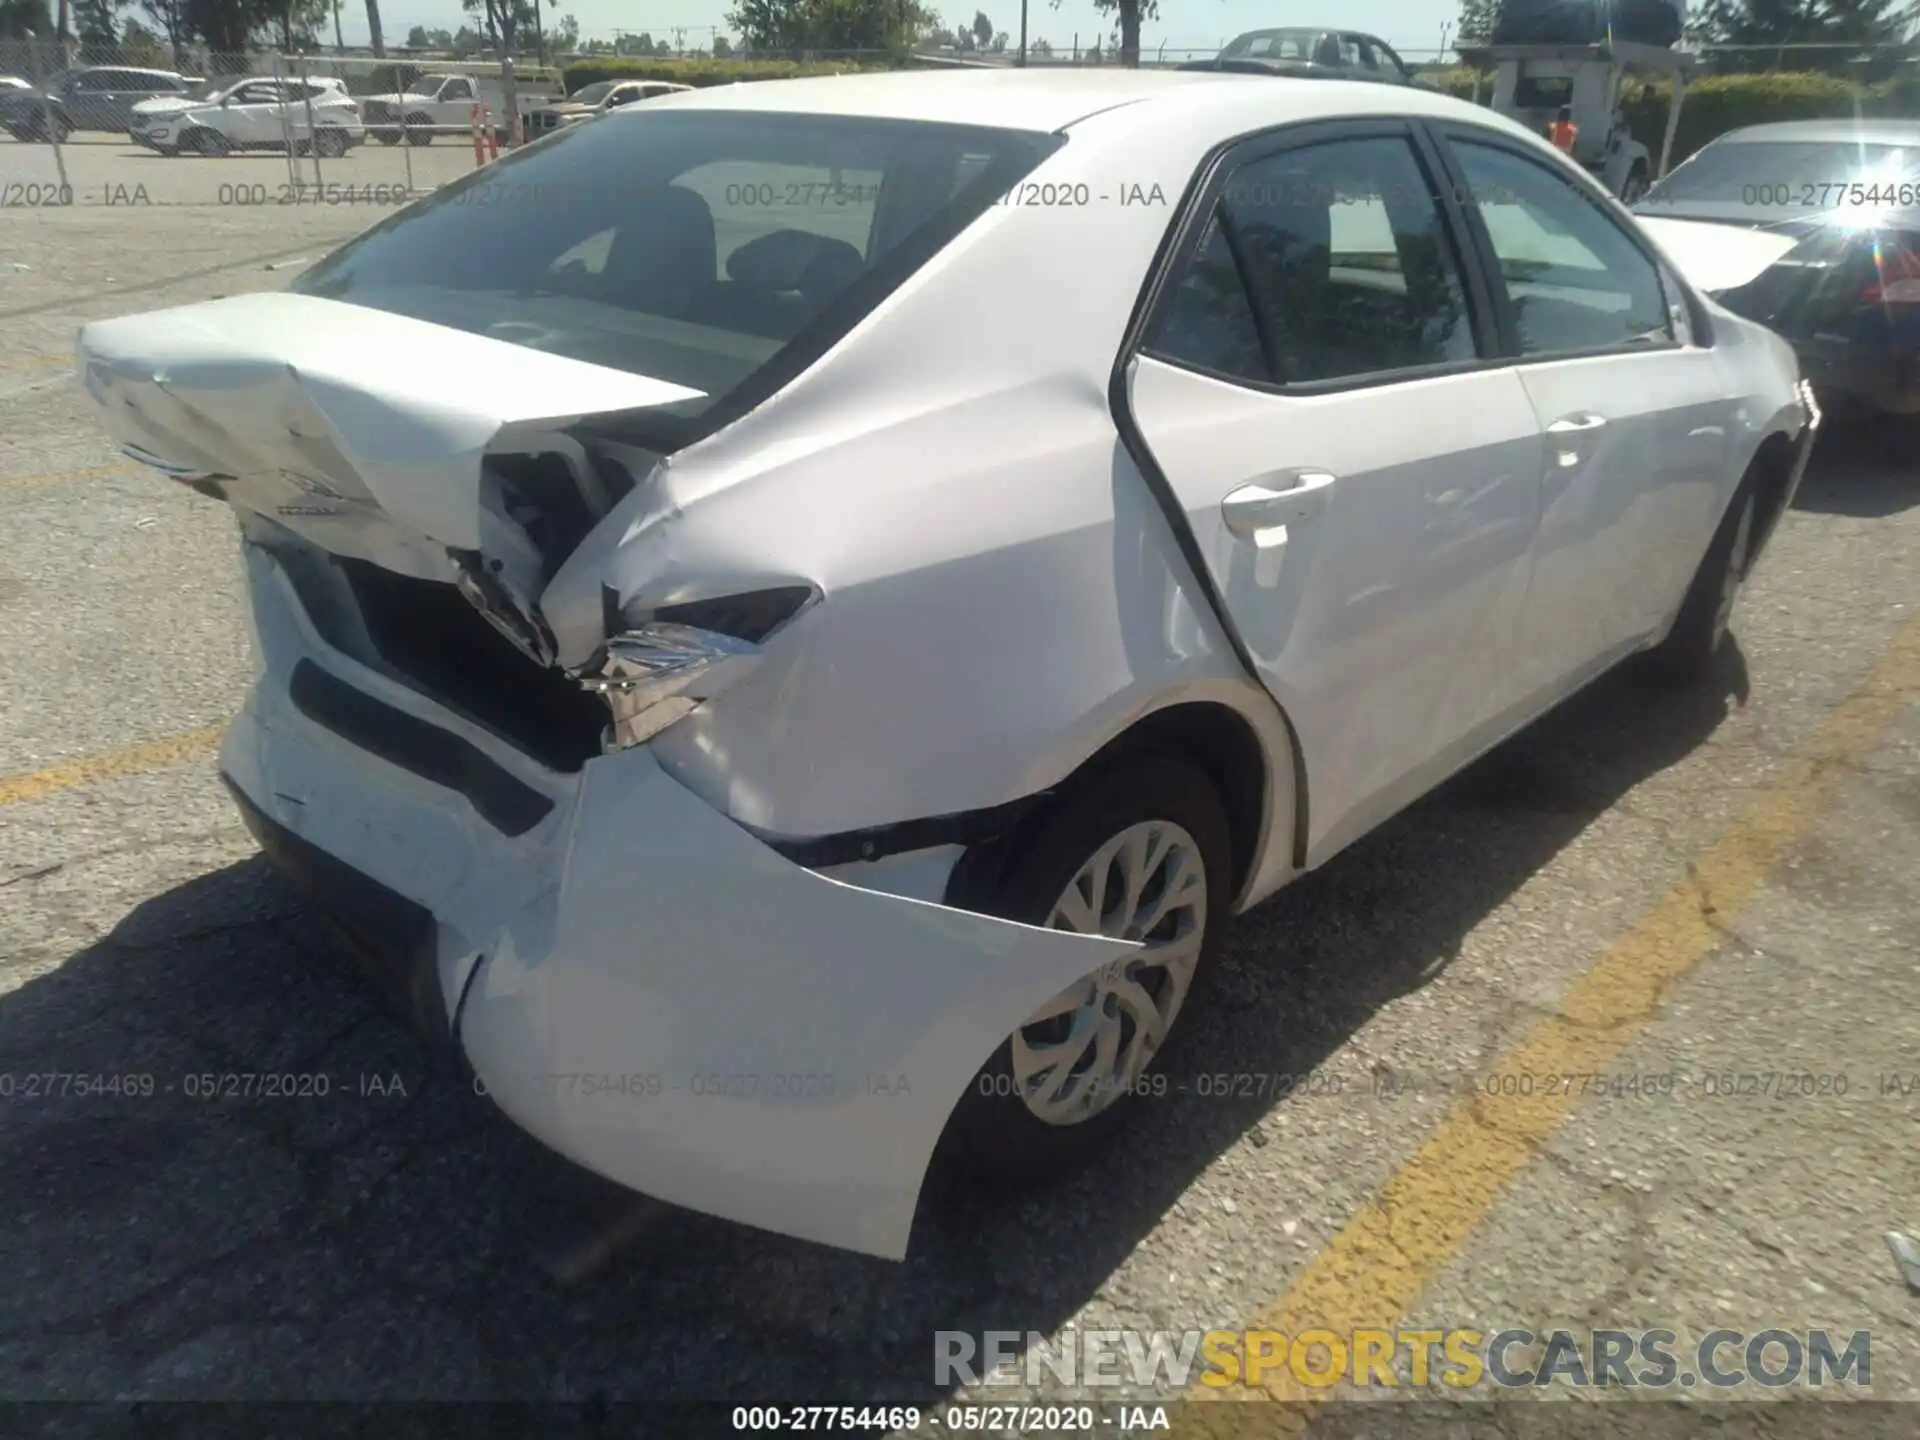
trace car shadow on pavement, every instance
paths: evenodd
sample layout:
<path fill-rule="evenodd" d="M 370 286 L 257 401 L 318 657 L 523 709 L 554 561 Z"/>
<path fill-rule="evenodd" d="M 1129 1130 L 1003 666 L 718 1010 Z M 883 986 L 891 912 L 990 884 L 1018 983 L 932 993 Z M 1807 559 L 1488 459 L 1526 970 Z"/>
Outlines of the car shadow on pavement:
<path fill-rule="evenodd" d="M 325 930 L 257 859 L 205 875 L 135 907 L 108 936 L 0 1000 L 0 1072 L 11 1091 L 1 1106 L 0 1399 L 696 1399 L 932 1404 L 935 1330 L 1055 1331 L 1098 1291 L 1214 1159 L 1290 1104 L 1379 1103 L 1366 1097 L 1180 1096 L 1149 1105 L 1112 1148 L 1051 1188 L 1008 1199 L 943 1186 L 924 1200 L 912 1255 L 899 1265 L 794 1242 L 617 1194 L 521 1135 L 455 1075 L 439 1072 L 338 963 Z M 1213 986 L 1187 1012 L 1186 1070 L 1273 1075 L 1310 1073 L 1382 1006 L 1425 985 L 1458 955 L 1465 935 L 1634 785 L 1697 748 L 1745 688 L 1744 664 L 1731 646 L 1717 685 L 1685 696 L 1667 695 L 1625 670 L 1570 702 L 1318 872 L 1233 924 Z M 625 1244 L 571 1286 L 554 1281 L 541 1256 L 622 1222 Z"/>
<path fill-rule="evenodd" d="M 1836 420 L 1823 427 L 1793 506 L 1796 510 L 1864 518 L 1881 518 L 1920 506 L 1920 417 L 1874 417 Z"/>

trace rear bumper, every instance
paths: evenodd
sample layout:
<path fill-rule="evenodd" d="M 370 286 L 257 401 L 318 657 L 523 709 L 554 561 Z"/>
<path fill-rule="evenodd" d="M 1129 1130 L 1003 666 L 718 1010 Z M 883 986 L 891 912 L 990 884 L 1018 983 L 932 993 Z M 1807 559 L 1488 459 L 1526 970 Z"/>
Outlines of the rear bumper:
<path fill-rule="evenodd" d="M 441 1056 L 453 1050 L 448 1008 L 440 987 L 433 916 L 431 912 L 301 838 L 295 831 L 269 817 L 228 775 L 222 776 L 246 824 L 268 861 L 332 920 L 368 980 Z"/>
<path fill-rule="evenodd" d="M 1818 341 L 1795 341 L 1795 348 L 1805 375 L 1821 393 L 1850 397 L 1882 413 L 1894 415 L 1920 415 L 1920 352 L 1905 350 L 1865 350 L 1852 346 L 1823 344 Z"/>
<path fill-rule="evenodd" d="M 922 1179 L 950 1110 L 992 1051 L 1043 999 L 1134 946 L 1029 927 L 843 884 L 790 863 L 672 779 L 645 748 L 597 757 L 572 776 L 547 770 L 493 736 L 323 643 L 275 561 L 251 546 L 247 552 L 261 675 L 222 747 L 221 765 L 268 852 L 384 955 L 384 980 L 426 1028 L 461 1048 L 481 1085 L 511 1118 L 555 1150 L 610 1178 L 670 1202 L 777 1232 L 893 1258 L 904 1256 Z M 295 672 L 316 667 L 365 701 L 362 714 L 303 704 Z M 541 801 L 501 815 L 475 803 L 477 771 L 491 768 Z M 394 739 L 410 725 L 439 734 L 446 754 Z"/>
<path fill-rule="evenodd" d="M 1770 505 L 1764 515 L 1760 532 L 1752 537 L 1746 569 L 1748 575 L 1765 552 L 1781 521 L 1789 510 L 1804 479 L 1813 447 L 1823 423 L 1823 416 L 1815 396 L 1813 384 L 1804 377 L 1794 386 L 1805 418 L 1794 443 L 1793 458 L 1781 499 L 1777 505 Z"/>

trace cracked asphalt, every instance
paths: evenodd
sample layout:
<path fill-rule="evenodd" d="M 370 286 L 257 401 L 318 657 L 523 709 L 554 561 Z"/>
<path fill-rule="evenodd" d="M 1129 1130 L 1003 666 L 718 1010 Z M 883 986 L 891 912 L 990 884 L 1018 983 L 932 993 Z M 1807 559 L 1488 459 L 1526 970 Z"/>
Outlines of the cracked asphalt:
<path fill-rule="evenodd" d="M 924 1202 L 912 1256 L 893 1266 L 634 1201 L 549 1155 L 426 1055 L 351 977 L 325 927 L 264 867 L 215 778 L 211 742 L 241 700 L 251 664 L 228 513 L 115 457 L 64 363 L 81 320 L 271 286 L 366 223 L 365 209 L 219 207 L 184 190 L 167 205 L 0 211 L 0 1309 L 0 1400 L 678 1400 L 934 1405 L 934 1331 L 1230 1328 L 1321 1319 L 1483 1330 L 1871 1331 L 1873 1399 L 1920 1400 L 1920 1309 L 1881 1237 L 1919 1227 L 1920 706 L 1920 436 L 1893 429 L 1834 429 L 1735 618 L 1736 644 L 1711 690 L 1677 698 L 1626 672 L 1608 678 L 1232 929 L 1214 985 L 1187 1015 L 1196 1070 L 1250 1079 L 1153 1103 L 1112 1152 L 1054 1189 L 1008 1198 L 944 1190 Z M 296 1076 L 297 1096 L 197 1094 L 225 1074 Z M 123 1409 L 62 1413 L 48 1434 L 128 1433 Z M 1521 1074 L 1559 1102 L 1519 1107 L 1508 1137 L 1474 1107 L 1520 1099 Z M 155 173 L 166 163 L 86 150 L 89 175 Z M 1070 1398 L 1064 1387 L 969 1387 L 971 1399 Z M 119 1076 L 118 1092 L 82 1094 L 45 1076 Z"/>

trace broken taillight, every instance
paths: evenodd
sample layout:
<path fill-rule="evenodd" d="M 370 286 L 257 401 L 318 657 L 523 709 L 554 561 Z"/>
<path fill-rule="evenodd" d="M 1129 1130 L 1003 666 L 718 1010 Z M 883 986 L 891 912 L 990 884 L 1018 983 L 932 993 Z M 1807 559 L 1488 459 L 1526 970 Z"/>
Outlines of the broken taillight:
<path fill-rule="evenodd" d="M 811 586 L 785 586 L 743 594 L 662 607 L 610 634 L 599 666 L 580 676 L 580 684 L 604 697 L 613 718 L 604 743 L 609 752 L 643 744 L 734 683 L 757 663 L 766 641 L 820 595 Z"/>
<path fill-rule="evenodd" d="M 1860 293 L 1862 302 L 1886 305 L 1920 304 L 1920 237 L 1901 235 L 1882 235 L 1875 238 L 1872 254 L 1877 278 Z"/>

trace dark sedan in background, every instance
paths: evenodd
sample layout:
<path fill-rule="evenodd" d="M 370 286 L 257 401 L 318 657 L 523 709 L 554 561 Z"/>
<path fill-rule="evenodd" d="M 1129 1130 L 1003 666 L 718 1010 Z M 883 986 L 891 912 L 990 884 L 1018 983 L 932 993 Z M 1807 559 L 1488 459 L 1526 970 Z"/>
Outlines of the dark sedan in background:
<path fill-rule="evenodd" d="M 1795 241 L 1758 272 L 1715 293 L 1722 305 L 1773 328 L 1794 346 L 1808 379 L 1839 407 L 1903 416 L 1920 415 L 1920 120 L 1786 122 L 1733 131 L 1705 147 L 1655 186 L 1635 211 L 1645 217 L 1738 226 Z"/>
<path fill-rule="evenodd" d="M 127 133 L 135 104 L 149 99 L 188 95 L 197 82 L 176 72 L 122 67 L 85 67 L 53 77 L 39 89 L 0 89 L 0 126 L 20 141 L 63 140 L 73 129 Z"/>
<path fill-rule="evenodd" d="M 1361 80 L 1398 84 L 1415 84 L 1414 73 L 1383 40 L 1369 34 L 1318 27 L 1286 27 L 1248 32 L 1233 39 L 1213 59 L 1189 62 L 1178 67 L 1182 70 L 1248 73 Z"/>

